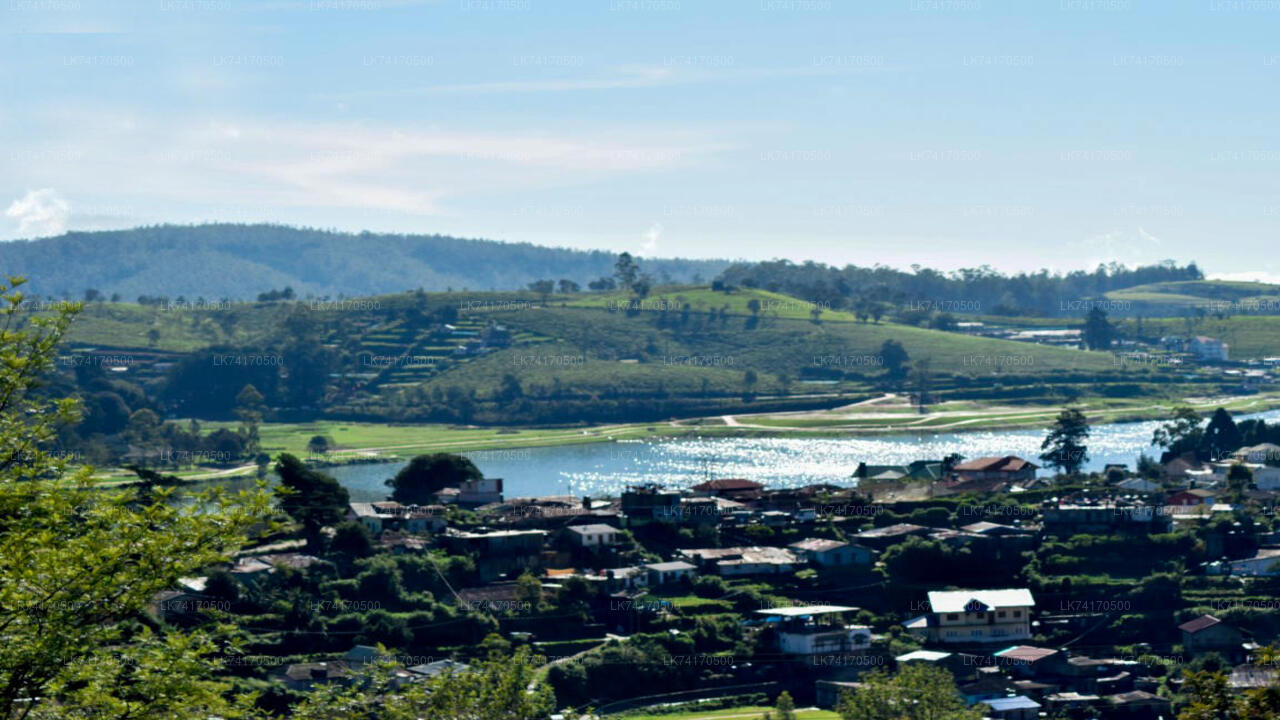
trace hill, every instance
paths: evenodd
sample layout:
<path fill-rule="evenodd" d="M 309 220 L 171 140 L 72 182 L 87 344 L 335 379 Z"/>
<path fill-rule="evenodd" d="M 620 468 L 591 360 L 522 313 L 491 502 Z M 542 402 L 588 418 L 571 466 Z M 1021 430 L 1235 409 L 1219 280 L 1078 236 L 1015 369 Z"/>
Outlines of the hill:
<path fill-rule="evenodd" d="M 1188 312 L 1211 315 L 1280 315 L 1280 285 L 1252 282 L 1193 280 L 1185 281 L 1152 283 L 1109 292 L 1105 295 L 1114 314 L 1124 316 L 1158 316 L 1183 315 Z"/>
<path fill-rule="evenodd" d="M 74 232 L 51 238 L 0 243 L 0 267 L 6 273 L 26 276 L 41 295 L 79 299 L 90 288 L 128 300 L 149 296 L 245 300 L 270 290 L 291 287 L 299 298 L 377 295 L 416 288 L 498 290 L 522 289 L 535 280 L 565 278 L 581 284 L 612 273 L 615 254 L 435 235 L 354 234 L 271 225 L 208 224 L 189 226 L 167 225 L 116 231 Z M 723 260 L 642 259 L 643 269 L 657 280 L 683 282 L 713 277 L 729 264 Z"/>
<path fill-rule="evenodd" d="M 168 415 L 230 418 L 240 389 L 253 383 L 275 419 L 333 418 L 497 424 L 557 424 L 587 422 L 629 422 L 741 412 L 769 412 L 832 406 L 897 388 L 918 394 L 922 388 L 936 400 L 986 399 L 1054 403 L 1073 396 L 1135 397 L 1166 381 L 1163 368 L 1120 368 L 1109 354 L 967 335 L 826 311 L 813 318 L 809 302 L 754 288 L 717 293 L 704 286 L 662 286 L 638 303 L 615 293 L 403 293 L 340 301 L 245 302 L 209 307 L 142 306 L 107 302 L 90 303 L 70 333 L 73 351 L 88 358 L 69 362 L 81 376 L 124 357 L 107 384 L 131 380 Z M 899 342 L 908 355 L 897 378 L 882 349 L 887 341 Z"/>

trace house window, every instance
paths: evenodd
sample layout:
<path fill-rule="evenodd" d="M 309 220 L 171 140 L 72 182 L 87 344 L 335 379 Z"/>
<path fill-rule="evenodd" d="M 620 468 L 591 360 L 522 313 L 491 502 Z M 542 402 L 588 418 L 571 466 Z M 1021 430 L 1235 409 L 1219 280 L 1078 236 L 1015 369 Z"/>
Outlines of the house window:
<path fill-rule="evenodd" d="M 1005 618 L 1007 614 L 1005 610 L 1001 610 L 997 612 L 997 617 L 1000 618 Z"/>
<path fill-rule="evenodd" d="M 950 613 L 946 615 L 946 619 L 950 621 L 954 621 L 958 619 L 958 614 L 954 613 Z"/>
<path fill-rule="evenodd" d="M 1014 610 L 1013 613 L 1013 617 L 1016 618 L 1021 618 L 1022 614 L 1022 610 Z"/>

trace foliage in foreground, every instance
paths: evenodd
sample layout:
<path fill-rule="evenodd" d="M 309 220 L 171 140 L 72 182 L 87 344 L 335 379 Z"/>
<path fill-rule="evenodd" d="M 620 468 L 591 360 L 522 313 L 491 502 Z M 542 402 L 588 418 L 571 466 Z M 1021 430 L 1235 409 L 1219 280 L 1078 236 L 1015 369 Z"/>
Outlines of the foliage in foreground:
<path fill-rule="evenodd" d="M 845 694 L 836 709 L 843 720 L 980 720 L 982 713 L 980 707 L 967 707 L 958 692 L 952 676 L 945 670 L 920 663 L 905 664 L 895 675 L 880 670 L 865 677 L 855 692 Z"/>
<path fill-rule="evenodd" d="M 146 612 L 155 595 L 236 551 L 252 526 L 267 516 L 267 497 L 261 490 L 232 496 L 217 488 L 176 503 L 173 488 L 132 488 L 115 492 L 94 487 L 88 467 L 68 474 L 65 457 L 45 451 L 61 426 L 75 421 L 79 412 L 75 401 L 42 397 L 39 383 L 54 361 L 56 347 L 79 308 L 64 303 L 53 316 L 19 323 L 21 278 L 0 283 L 0 484 L 0 684 L 0 718 L 104 717 L 119 718 L 184 718 L 234 712 L 225 684 L 214 677 L 220 645 L 212 632 L 176 633 L 158 624 Z"/>
<path fill-rule="evenodd" d="M 542 720 L 553 710 L 556 701 L 547 684 L 534 685 L 537 664 L 543 658 L 533 656 L 528 648 L 522 648 L 510 659 L 495 653 L 487 660 L 465 671 L 447 671 L 426 681 L 401 685 L 397 683 L 389 667 L 382 667 L 364 682 L 348 688 L 329 686 L 316 691 L 292 711 L 291 717 L 301 720 L 414 720 L 420 718 L 433 718 L 441 720 Z"/>

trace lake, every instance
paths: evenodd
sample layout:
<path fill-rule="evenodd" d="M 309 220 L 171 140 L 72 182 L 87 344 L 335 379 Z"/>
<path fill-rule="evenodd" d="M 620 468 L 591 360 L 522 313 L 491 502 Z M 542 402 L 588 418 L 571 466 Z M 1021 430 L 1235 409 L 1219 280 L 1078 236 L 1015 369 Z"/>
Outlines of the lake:
<path fill-rule="evenodd" d="M 1013 454 L 1035 461 L 1045 430 L 1008 430 L 929 434 L 902 434 L 838 438 L 690 438 L 464 452 L 487 476 L 504 478 L 506 497 L 554 495 L 616 495 L 629 484 L 655 482 L 680 488 L 718 477 L 744 477 L 780 487 L 826 482 L 845 486 L 858 463 L 896 464 L 918 459 L 939 459 L 953 452 L 968 458 Z M 1107 463 L 1127 463 L 1132 469 L 1140 452 L 1157 455 L 1159 450 L 1149 445 L 1153 432 L 1162 420 L 1095 425 L 1087 442 L 1090 458 L 1085 470 L 1101 470 Z M 402 462 L 334 467 L 326 470 L 350 490 L 353 501 L 384 499 L 388 491 L 383 482 L 404 466 Z M 1236 417 L 1237 422 L 1254 417 L 1280 422 L 1280 410 Z"/>

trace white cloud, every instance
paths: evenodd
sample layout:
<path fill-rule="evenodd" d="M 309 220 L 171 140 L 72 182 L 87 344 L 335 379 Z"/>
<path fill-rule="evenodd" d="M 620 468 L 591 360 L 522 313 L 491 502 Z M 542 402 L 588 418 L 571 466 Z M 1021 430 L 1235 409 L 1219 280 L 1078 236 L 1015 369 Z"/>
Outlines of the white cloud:
<path fill-rule="evenodd" d="M 641 247 L 641 253 L 647 255 L 652 254 L 656 251 L 658 243 L 664 227 L 659 223 L 654 223 L 646 232 L 644 236 L 645 239 Z"/>
<path fill-rule="evenodd" d="M 632 176 L 689 168 L 731 147 L 725 141 L 692 132 L 649 128 L 620 132 L 575 132 L 559 129 L 509 131 L 424 125 L 385 126 L 366 122 L 288 122 L 245 116 L 215 116 L 178 122 L 78 106 L 80 111 L 49 116 L 50 149 L 0 155 L 0 177 L 23 178 L 29 187 L 53 187 L 79 202 L 67 221 L 72 228 L 84 227 L 80 204 L 110 211 L 93 213 L 156 222 L 175 218 L 297 222 L 314 212 L 360 212 L 360 225 L 372 225 L 386 213 L 465 220 L 477 208 L 492 207 L 522 193 L 587 187 Z M 113 180 L 120 176 L 131 178 L 124 187 Z"/>
<path fill-rule="evenodd" d="M 17 235 L 23 237 L 38 237 L 56 235 L 65 232 L 70 211 L 70 204 L 51 187 L 38 190 L 29 191 L 22 197 L 12 202 L 6 211 L 6 216 L 17 222 Z"/>
<path fill-rule="evenodd" d="M 1256 282 L 1280 285 L 1280 273 L 1263 270 L 1256 270 L 1228 273 L 1210 273 L 1207 279 L 1216 280 L 1242 282 Z"/>

